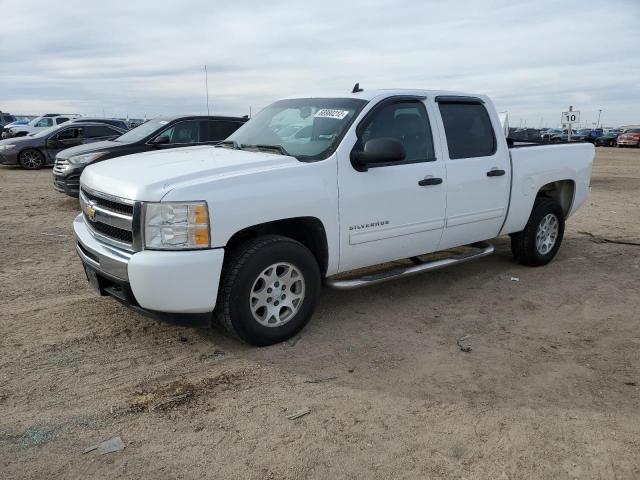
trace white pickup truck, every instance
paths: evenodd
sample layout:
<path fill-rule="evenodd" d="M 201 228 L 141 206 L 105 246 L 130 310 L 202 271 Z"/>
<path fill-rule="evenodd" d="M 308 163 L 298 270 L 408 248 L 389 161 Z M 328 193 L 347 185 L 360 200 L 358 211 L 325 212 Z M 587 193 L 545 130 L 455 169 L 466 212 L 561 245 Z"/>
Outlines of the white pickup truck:
<path fill-rule="evenodd" d="M 560 248 L 566 219 L 576 211 L 589 195 L 594 145 L 580 144 L 510 147 L 501 132 L 498 114 L 487 96 L 435 91 L 411 90 L 363 91 L 357 87 L 350 93 L 284 99 L 270 104 L 219 146 L 202 146 L 143 153 L 102 162 L 87 168 L 81 176 L 81 214 L 73 221 L 78 251 L 90 282 L 104 295 L 110 295 L 140 312 L 176 323 L 209 326 L 215 318 L 238 338 L 255 345 L 275 344 L 296 334 L 312 316 L 322 285 L 348 289 L 414 274 L 488 255 L 494 250 L 487 240 L 509 233 L 514 257 L 523 264 L 537 266 L 550 262 Z"/>

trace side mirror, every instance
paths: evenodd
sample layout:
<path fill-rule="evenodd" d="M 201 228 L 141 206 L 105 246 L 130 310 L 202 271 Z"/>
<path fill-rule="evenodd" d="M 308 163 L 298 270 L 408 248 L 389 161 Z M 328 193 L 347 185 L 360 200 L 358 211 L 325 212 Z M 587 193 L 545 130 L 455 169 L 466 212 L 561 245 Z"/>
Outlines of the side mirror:
<path fill-rule="evenodd" d="M 384 164 L 402 161 L 406 158 L 406 152 L 404 146 L 398 141 L 392 138 L 380 138 L 367 141 L 362 151 L 354 150 L 351 154 L 351 160 L 354 167 L 359 171 L 366 172 L 368 168 Z"/>
<path fill-rule="evenodd" d="M 153 146 L 154 145 L 158 145 L 169 144 L 170 142 L 170 137 L 167 135 L 161 135 L 157 137 L 152 141 Z"/>
<path fill-rule="evenodd" d="M 59 148 L 60 144 L 60 143 L 57 139 L 51 138 L 50 138 L 46 140 L 46 147 L 52 149 Z"/>

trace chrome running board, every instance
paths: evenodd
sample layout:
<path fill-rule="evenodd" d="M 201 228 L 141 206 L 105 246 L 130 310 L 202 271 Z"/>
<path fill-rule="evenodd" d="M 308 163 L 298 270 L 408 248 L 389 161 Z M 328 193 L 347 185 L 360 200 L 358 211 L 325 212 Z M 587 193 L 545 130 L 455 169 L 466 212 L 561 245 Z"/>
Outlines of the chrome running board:
<path fill-rule="evenodd" d="M 469 245 L 474 248 L 467 252 L 456 254 L 446 258 L 423 262 L 412 266 L 396 268 L 378 273 L 364 275 L 359 277 L 345 278 L 344 279 L 332 277 L 326 279 L 326 285 L 333 288 L 341 290 L 349 290 L 413 275 L 424 272 L 438 269 L 465 262 L 490 255 L 494 252 L 494 246 L 486 242 L 479 242 Z"/>

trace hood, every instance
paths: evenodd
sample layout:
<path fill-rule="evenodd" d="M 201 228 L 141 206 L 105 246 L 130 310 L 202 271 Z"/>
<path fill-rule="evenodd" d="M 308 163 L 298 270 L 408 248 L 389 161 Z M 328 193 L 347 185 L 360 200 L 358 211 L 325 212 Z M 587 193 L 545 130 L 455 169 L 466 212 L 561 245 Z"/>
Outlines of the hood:
<path fill-rule="evenodd" d="M 0 140 L 0 145 L 17 145 L 24 146 L 32 144 L 35 145 L 43 142 L 38 142 L 39 139 L 33 137 L 27 136 L 20 136 L 18 137 L 12 137 Z"/>
<path fill-rule="evenodd" d="M 170 191 L 183 186 L 206 183 L 219 179 L 258 171 L 303 165 L 293 157 L 269 153 L 234 150 L 210 146 L 197 146 L 140 153 L 116 158 L 90 165 L 84 171 L 81 177 L 81 183 L 94 190 L 127 199 L 146 201 L 159 201 Z"/>
<path fill-rule="evenodd" d="M 119 147 L 129 146 L 130 145 L 126 143 L 122 143 L 111 141 L 103 141 L 99 142 L 84 144 L 76 146 L 66 149 L 57 156 L 67 159 L 71 157 L 76 155 L 89 153 L 105 149 L 113 150 Z"/>

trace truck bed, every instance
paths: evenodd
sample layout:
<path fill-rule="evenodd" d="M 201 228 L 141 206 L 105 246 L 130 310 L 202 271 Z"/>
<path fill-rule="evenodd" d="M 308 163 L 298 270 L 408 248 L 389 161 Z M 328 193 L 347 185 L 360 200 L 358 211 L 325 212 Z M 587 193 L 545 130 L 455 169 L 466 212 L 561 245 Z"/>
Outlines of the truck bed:
<path fill-rule="evenodd" d="M 512 175 L 511 194 L 507 217 L 500 234 L 507 234 L 521 231 L 526 224 L 538 191 L 545 185 L 558 181 L 567 181 L 573 184 L 573 197 L 570 201 L 570 205 L 566 213 L 567 217 L 571 216 L 586 199 L 590 191 L 590 181 L 593 159 L 595 155 L 595 147 L 589 143 L 547 144 L 527 144 L 509 148 Z"/>

